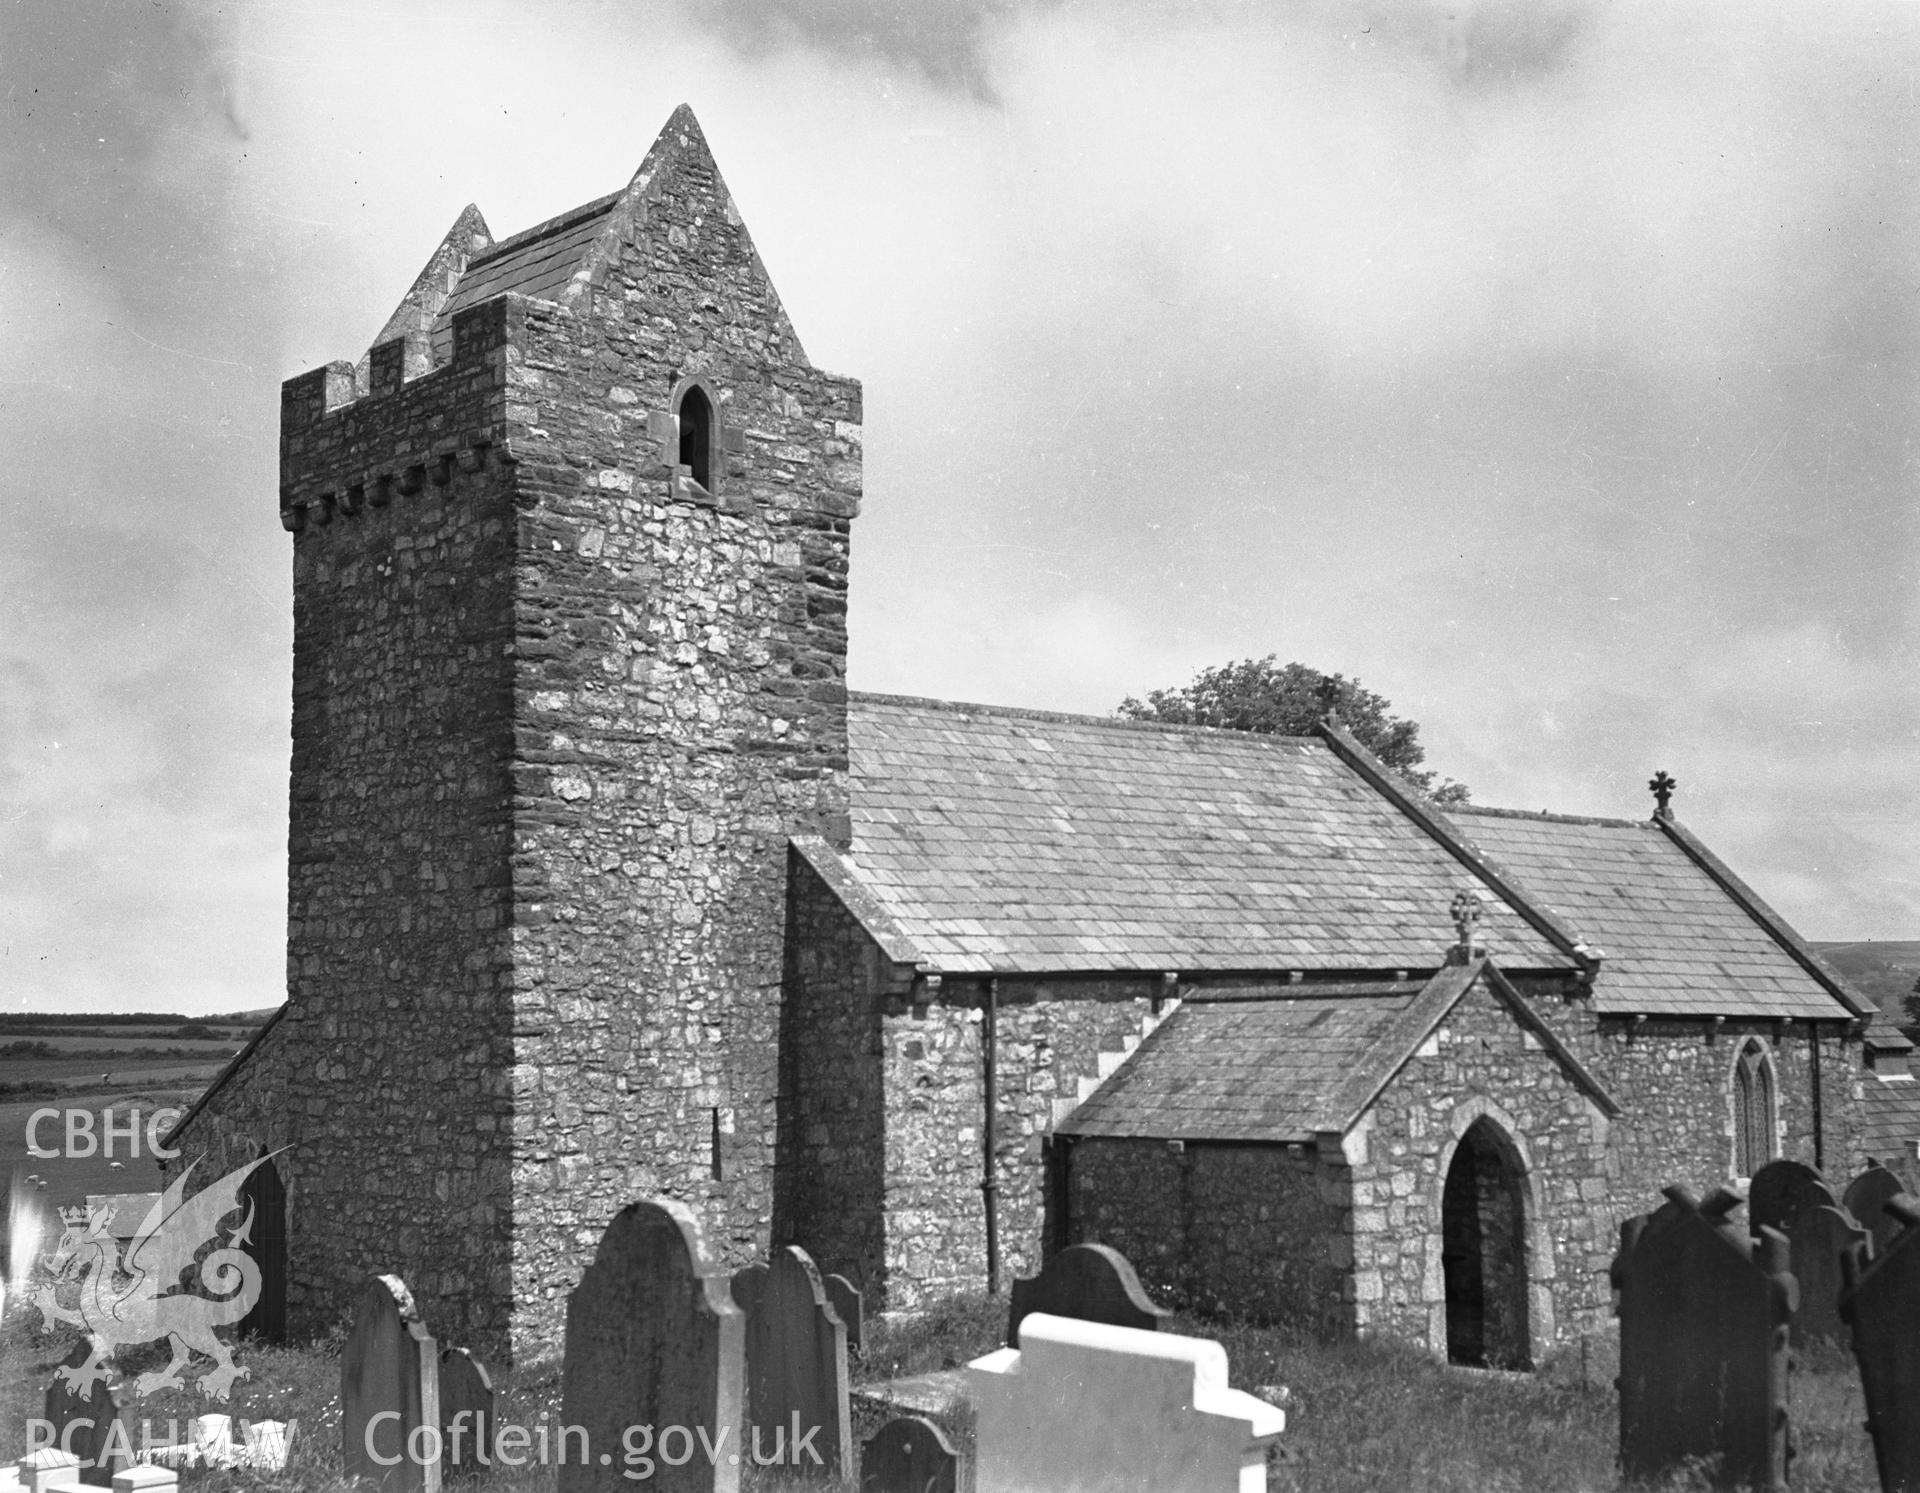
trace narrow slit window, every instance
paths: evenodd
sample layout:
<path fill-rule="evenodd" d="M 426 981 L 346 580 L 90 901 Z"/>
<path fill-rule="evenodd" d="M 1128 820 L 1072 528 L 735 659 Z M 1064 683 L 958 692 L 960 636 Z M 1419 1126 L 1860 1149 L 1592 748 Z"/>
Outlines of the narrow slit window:
<path fill-rule="evenodd" d="M 682 396 L 678 411 L 679 464 L 689 469 L 693 482 L 709 493 L 713 490 L 711 461 L 713 425 L 713 406 L 700 386 L 694 385 L 687 388 Z"/>
<path fill-rule="evenodd" d="M 710 1169 L 712 1179 L 717 1181 L 723 1179 L 721 1110 L 715 1106 L 711 1111 L 711 1132 Z"/>

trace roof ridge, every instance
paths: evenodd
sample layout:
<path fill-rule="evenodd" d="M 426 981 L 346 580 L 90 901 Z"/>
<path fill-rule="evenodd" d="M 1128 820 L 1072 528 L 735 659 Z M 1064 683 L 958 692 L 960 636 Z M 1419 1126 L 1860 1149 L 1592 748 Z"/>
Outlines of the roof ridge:
<path fill-rule="evenodd" d="M 1523 884 L 1464 834 L 1439 807 L 1417 793 L 1343 726 L 1330 720 L 1322 723 L 1321 734 L 1335 755 L 1379 792 L 1539 933 L 1588 973 L 1598 968 L 1602 958 L 1593 945 L 1567 924 L 1557 911 L 1527 890 Z"/>
<path fill-rule="evenodd" d="M 489 248 L 473 256 L 468 265 L 468 271 L 506 252 L 563 231 L 596 214 L 608 210 L 626 191 L 622 189 L 573 208 L 492 244 Z"/>
<path fill-rule="evenodd" d="M 849 702 L 927 708 L 951 714 L 972 714 L 1174 734 L 1203 734 L 1236 739 L 1247 739 L 1324 746 L 1324 742 L 1315 735 L 1285 735 L 1232 728 L 1069 712 L 902 695 L 848 690 Z"/>
<path fill-rule="evenodd" d="M 1443 811 L 1448 814 L 1475 814 L 1492 817 L 1542 821 L 1552 823 L 1581 824 L 1608 827 L 1650 829 L 1654 827 L 1650 821 L 1601 816 L 1570 814 L 1544 810 L 1537 811 L 1502 808 L 1484 805 L 1460 804 L 1445 806 Z"/>

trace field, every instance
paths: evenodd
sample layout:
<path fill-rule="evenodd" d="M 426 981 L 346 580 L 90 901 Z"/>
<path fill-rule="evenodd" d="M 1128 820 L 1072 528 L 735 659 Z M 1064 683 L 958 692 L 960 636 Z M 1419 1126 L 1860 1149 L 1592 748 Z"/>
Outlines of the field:
<path fill-rule="evenodd" d="M 147 1123 L 162 1110 L 184 1111 L 258 1027 L 266 1012 L 201 1020 L 182 1017 L 115 1018 L 7 1013 L 0 1021 L 0 1180 L 8 1181 L 11 1205 L 0 1218 L 0 1236 L 10 1252 L 14 1219 L 23 1207 L 47 1221 L 61 1208 L 84 1206 L 88 1194 L 154 1191 L 161 1179 L 148 1145 Z M 74 1146 L 67 1146 L 66 1113 L 71 1110 L 91 1113 L 92 1141 L 77 1127 Z M 42 1120 L 33 1139 L 53 1156 L 32 1154 L 28 1127 L 37 1110 L 59 1112 Z M 111 1158 L 104 1151 L 105 1115 L 117 1129 Z M 141 1133 L 135 1155 L 124 1131 L 136 1118 Z"/>
<path fill-rule="evenodd" d="M 1179 1320 L 1174 1330 L 1218 1338 L 1227 1346 L 1236 1386 L 1286 1385 L 1290 1392 L 1284 1462 L 1271 1470 L 1275 1493 L 1367 1493 L 1380 1488 L 1437 1493 L 1576 1493 L 1622 1489 L 1614 1467 L 1618 1405 L 1611 1387 L 1588 1383 L 1567 1364 L 1535 1375 L 1493 1374 L 1449 1368 L 1407 1351 L 1366 1344 L 1320 1344 L 1279 1331 Z M 227 1403 L 215 1406 L 186 1391 L 170 1391 L 125 1405 L 135 1437 L 144 1418 L 163 1441 L 166 1425 L 217 1408 L 237 1419 L 298 1421 L 289 1467 L 281 1474 L 190 1471 L 182 1487 L 202 1493 L 255 1488 L 265 1493 L 341 1493 L 338 1336 L 331 1342 L 286 1351 L 243 1345 L 235 1359 L 253 1370 Z M 1795 1489 L 1827 1493 L 1876 1487 L 1857 1380 L 1848 1359 L 1830 1353 L 1809 1357 L 1794 1382 Z M 868 1351 L 852 1365 L 854 1382 L 962 1363 L 996 1347 L 1005 1321 L 1005 1302 L 981 1297 L 956 1302 L 913 1325 L 876 1324 Z M 0 1328 L 0 1447 L 20 1444 L 26 1415 L 72 1339 L 39 1333 L 36 1315 L 15 1309 Z M 530 1427 L 560 1419 L 560 1365 L 548 1361 L 509 1371 L 498 1378 L 502 1421 Z M 554 1468 L 498 1469 L 475 1487 L 506 1493 L 551 1493 Z M 752 1469 L 742 1486 L 757 1491 L 823 1486 Z M 1674 1490 L 1706 1487 L 1699 1477 L 1679 1477 L 1664 1486 Z M 133 1368 L 155 1367 L 164 1356 L 148 1349 Z"/>
<path fill-rule="evenodd" d="M 1920 941 L 1875 940 L 1855 942 L 1815 942 L 1812 948 L 1837 969 L 1863 994 L 1874 1000 L 1900 1024 L 1906 1023 L 1900 1000 L 1913 991 L 1920 976 Z"/>

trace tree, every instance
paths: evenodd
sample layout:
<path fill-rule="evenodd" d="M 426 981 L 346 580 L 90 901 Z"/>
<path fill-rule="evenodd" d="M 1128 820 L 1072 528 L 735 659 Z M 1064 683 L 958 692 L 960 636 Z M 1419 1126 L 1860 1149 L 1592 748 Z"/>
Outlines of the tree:
<path fill-rule="evenodd" d="M 1352 735 L 1423 794 L 1440 805 L 1467 803 L 1469 788 L 1420 767 L 1425 757 L 1415 722 L 1390 715 L 1391 702 L 1338 673 L 1330 675 L 1300 663 L 1277 665 L 1275 654 L 1202 670 L 1183 688 L 1150 691 L 1144 701 L 1128 696 L 1116 712 L 1124 718 L 1213 727 L 1280 735 L 1309 735 L 1333 712 Z"/>
<path fill-rule="evenodd" d="M 1911 991 L 1902 998 L 1901 1005 L 1905 1020 L 1898 1024 L 1911 1039 L 1913 1031 L 1920 1030 L 1920 979 L 1916 979 Z"/>

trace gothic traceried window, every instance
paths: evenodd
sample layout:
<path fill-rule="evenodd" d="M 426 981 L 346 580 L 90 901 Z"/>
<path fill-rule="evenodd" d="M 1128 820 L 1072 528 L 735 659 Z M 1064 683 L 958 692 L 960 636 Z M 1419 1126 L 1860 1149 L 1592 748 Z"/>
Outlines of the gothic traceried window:
<path fill-rule="evenodd" d="M 1750 1042 L 1741 1051 L 1733 1074 L 1733 1090 L 1735 1169 L 1737 1175 L 1750 1177 L 1774 1156 L 1775 1102 L 1772 1066 L 1763 1048 L 1758 1043 Z"/>

